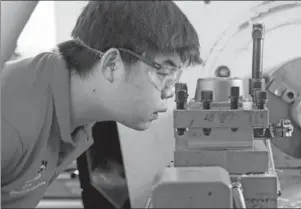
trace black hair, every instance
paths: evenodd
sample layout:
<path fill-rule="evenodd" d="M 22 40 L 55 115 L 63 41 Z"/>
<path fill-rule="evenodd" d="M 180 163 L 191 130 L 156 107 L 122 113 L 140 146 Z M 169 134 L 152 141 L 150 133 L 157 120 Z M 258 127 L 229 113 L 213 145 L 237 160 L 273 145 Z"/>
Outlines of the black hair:
<path fill-rule="evenodd" d="M 104 52 L 111 48 L 125 48 L 133 51 L 139 54 L 153 52 L 154 54 L 162 52 L 176 52 L 181 58 L 182 62 L 189 65 L 202 63 L 199 50 L 199 40 L 195 29 L 185 15 L 175 3 L 171 1 L 89 1 L 78 18 L 71 34 L 74 39 L 57 45 L 67 64 L 68 69 L 73 70 L 82 75 L 86 74 L 100 58 L 99 54 L 92 50 L 82 45 L 76 38 L 80 39 L 83 43 L 92 48 Z M 124 62 L 130 64 L 137 61 L 134 57 L 128 54 L 120 52 Z"/>

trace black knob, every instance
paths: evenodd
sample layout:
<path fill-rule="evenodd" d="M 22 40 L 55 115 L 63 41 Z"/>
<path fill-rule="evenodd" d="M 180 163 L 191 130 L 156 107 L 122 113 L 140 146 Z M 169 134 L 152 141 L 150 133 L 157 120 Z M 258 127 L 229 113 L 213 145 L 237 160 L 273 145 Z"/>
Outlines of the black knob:
<path fill-rule="evenodd" d="M 204 102 L 212 102 L 213 100 L 213 91 L 209 91 L 205 90 L 207 91 L 203 90 L 205 91 L 201 91 L 201 101 Z"/>
<path fill-rule="evenodd" d="M 230 105 L 231 109 L 238 109 L 239 103 L 240 92 L 240 88 L 237 86 L 233 86 L 232 88 L 231 86 L 230 93 L 230 98 L 231 102 Z"/>
<path fill-rule="evenodd" d="M 266 105 L 267 96 L 267 92 L 265 91 L 256 91 L 255 94 L 255 98 L 256 104 L 259 109 L 264 109 L 265 103 Z"/>
<path fill-rule="evenodd" d="M 255 94 L 256 99 L 259 100 L 266 100 L 267 98 L 267 92 L 265 91 L 256 91 Z"/>
<path fill-rule="evenodd" d="M 176 91 L 183 90 L 188 91 L 188 88 L 186 83 L 176 83 L 175 85 L 175 89 Z"/>
<path fill-rule="evenodd" d="M 239 97 L 240 95 L 240 88 L 237 86 L 232 86 L 230 92 L 230 96 L 233 97 Z"/>
<path fill-rule="evenodd" d="M 205 91 L 201 91 L 201 100 L 203 104 L 203 108 L 205 109 L 209 109 L 211 108 L 211 104 L 213 100 L 213 91 L 207 91 L 203 90 Z"/>

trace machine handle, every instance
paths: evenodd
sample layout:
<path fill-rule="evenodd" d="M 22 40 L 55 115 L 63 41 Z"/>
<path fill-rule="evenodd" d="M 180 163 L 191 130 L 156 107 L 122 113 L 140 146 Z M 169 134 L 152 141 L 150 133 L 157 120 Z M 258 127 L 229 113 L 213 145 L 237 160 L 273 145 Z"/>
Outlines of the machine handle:
<path fill-rule="evenodd" d="M 146 209 L 151 208 L 151 198 L 148 198 L 147 202 L 145 206 Z"/>
<path fill-rule="evenodd" d="M 234 208 L 246 208 L 246 206 L 245 199 L 243 195 L 243 191 L 241 183 L 237 182 L 233 182 L 231 186 L 232 186 L 232 191 L 234 203 Z"/>

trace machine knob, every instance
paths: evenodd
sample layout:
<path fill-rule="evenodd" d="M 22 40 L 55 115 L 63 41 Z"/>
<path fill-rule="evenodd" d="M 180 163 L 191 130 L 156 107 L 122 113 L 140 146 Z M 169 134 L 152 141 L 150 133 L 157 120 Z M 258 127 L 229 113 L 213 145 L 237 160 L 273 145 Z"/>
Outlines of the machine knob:
<path fill-rule="evenodd" d="M 231 97 L 239 97 L 240 95 L 240 88 L 237 86 L 232 86 L 231 89 L 230 93 Z"/>
<path fill-rule="evenodd" d="M 183 90 L 188 91 L 188 88 L 186 83 L 176 83 L 175 85 L 175 89 L 176 91 Z"/>
<path fill-rule="evenodd" d="M 201 101 L 204 102 L 212 102 L 213 100 L 213 91 L 207 91 L 203 90 L 205 91 L 201 91 Z"/>
<path fill-rule="evenodd" d="M 253 24 L 252 38 L 255 39 L 260 39 L 264 38 L 265 28 L 263 24 Z"/>
<path fill-rule="evenodd" d="M 203 90 L 205 91 L 201 91 L 201 100 L 203 104 L 203 108 L 205 109 L 209 109 L 211 108 L 211 104 L 213 100 L 213 91 L 207 91 Z"/>
<path fill-rule="evenodd" d="M 255 100 L 258 108 L 260 109 L 264 109 L 265 103 L 266 105 L 267 97 L 267 92 L 265 91 L 255 91 Z"/>
<path fill-rule="evenodd" d="M 232 86 L 230 90 L 230 97 L 231 103 L 230 105 L 231 109 L 238 109 L 239 103 L 240 92 L 240 88 L 237 86 Z"/>
<path fill-rule="evenodd" d="M 261 100 L 266 100 L 267 98 L 267 92 L 265 91 L 256 91 L 255 94 L 256 99 Z"/>
<path fill-rule="evenodd" d="M 177 102 L 177 109 L 185 109 L 185 106 L 187 102 L 188 94 L 187 89 L 188 91 L 187 84 L 183 83 L 176 83 L 175 88 L 176 93 L 175 100 L 176 104 Z"/>

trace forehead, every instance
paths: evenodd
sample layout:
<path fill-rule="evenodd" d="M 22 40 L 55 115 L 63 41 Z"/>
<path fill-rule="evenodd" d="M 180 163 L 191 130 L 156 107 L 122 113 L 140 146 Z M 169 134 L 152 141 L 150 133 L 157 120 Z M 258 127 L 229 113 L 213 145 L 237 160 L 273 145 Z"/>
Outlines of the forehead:
<path fill-rule="evenodd" d="M 173 65 L 177 67 L 178 67 L 182 65 L 182 62 L 180 56 L 175 52 L 173 53 L 162 53 L 158 54 L 154 57 L 156 62 L 161 63 L 159 64 L 164 64 Z"/>

